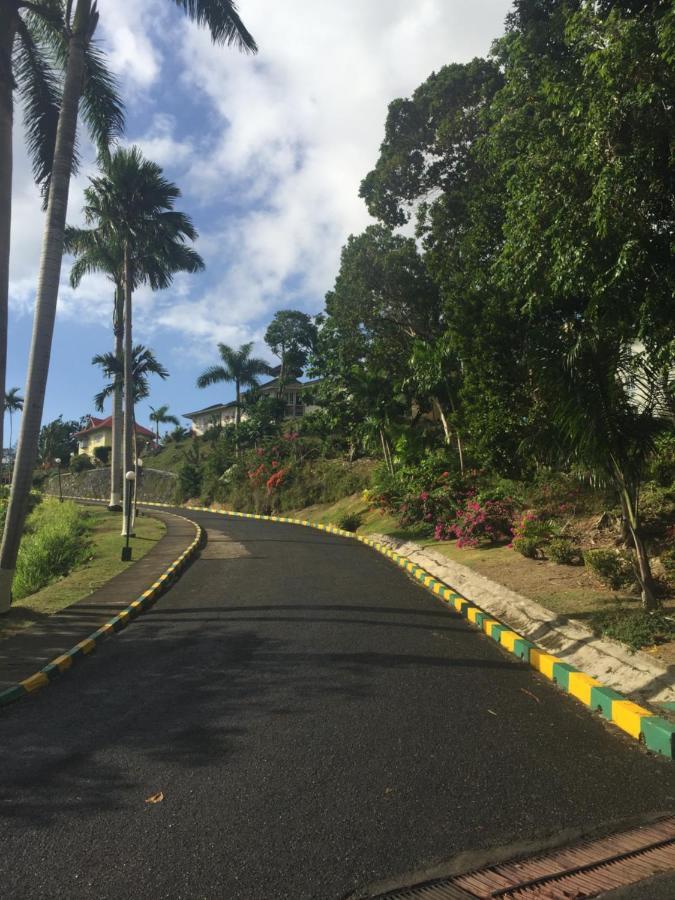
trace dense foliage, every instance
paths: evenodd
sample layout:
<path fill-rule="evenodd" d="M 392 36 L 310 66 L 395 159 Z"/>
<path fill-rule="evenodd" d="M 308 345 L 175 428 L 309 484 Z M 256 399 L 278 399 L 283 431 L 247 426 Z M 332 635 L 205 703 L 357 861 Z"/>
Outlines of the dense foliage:
<path fill-rule="evenodd" d="M 507 498 L 479 498 L 480 487 L 467 487 L 466 473 L 477 468 L 501 477 L 524 478 L 545 470 L 571 472 L 614 488 L 645 607 L 656 605 L 640 505 L 641 491 L 658 447 L 672 446 L 675 415 L 675 313 L 671 264 L 674 17 L 671 4 L 658 0 L 636 3 L 592 3 L 585 0 L 518 0 L 489 59 L 449 65 L 429 77 L 409 98 L 392 101 L 378 161 L 362 182 L 361 195 L 378 223 L 347 240 L 334 289 L 329 293 L 313 359 L 329 427 L 343 435 L 349 454 L 378 453 L 386 471 L 380 499 L 401 518 L 471 545 L 480 539 L 510 536 L 525 555 L 540 555 L 545 544 L 563 563 L 579 560 L 578 548 L 565 537 L 517 520 Z M 419 470 L 443 448 L 447 485 L 432 477 L 404 488 L 407 470 Z M 396 231 L 408 223 L 415 227 L 415 240 Z"/>

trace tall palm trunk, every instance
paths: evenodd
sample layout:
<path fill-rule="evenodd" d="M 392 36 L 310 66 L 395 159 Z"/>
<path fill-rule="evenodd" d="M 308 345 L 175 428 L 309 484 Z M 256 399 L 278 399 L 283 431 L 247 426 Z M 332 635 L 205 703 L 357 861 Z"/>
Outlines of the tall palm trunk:
<path fill-rule="evenodd" d="M 61 108 L 58 124 L 37 288 L 33 331 L 22 421 L 0 555 L 0 613 L 7 612 L 11 603 L 11 586 L 26 516 L 38 444 L 50 358 L 63 252 L 64 233 L 80 96 L 83 84 L 86 47 L 92 35 L 91 0 L 77 0 L 74 24 L 68 43 L 68 57 Z"/>
<path fill-rule="evenodd" d="M 15 17 L 11 16 L 4 32 L 0 33 L 0 397 L 4 402 L 5 391 L 8 326 L 8 296 L 11 220 L 11 198 L 13 157 L 12 144 L 13 122 L 13 87 L 11 61 L 15 34 Z M 4 414 L 0 419 L 0 466 L 4 452 Z"/>
<path fill-rule="evenodd" d="M 123 494 L 123 515 L 122 534 L 126 536 L 129 511 L 129 504 L 131 499 L 129 487 L 126 481 L 126 473 L 132 471 L 133 459 L 134 413 L 132 358 L 132 294 L 129 243 L 125 243 L 124 253 L 124 402 L 123 437 L 123 471 L 124 475 Z"/>
<path fill-rule="evenodd" d="M 122 415 L 123 381 L 120 375 L 115 375 L 112 412 L 112 436 L 110 488 L 110 509 L 121 509 L 123 484 L 122 473 Z M 124 294 L 122 285 L 117 285 L 115 290 L 114 327 L 115 346 L 114 348 L 115 358 L 119 360 L 123 358 L 124 323 Z"/>

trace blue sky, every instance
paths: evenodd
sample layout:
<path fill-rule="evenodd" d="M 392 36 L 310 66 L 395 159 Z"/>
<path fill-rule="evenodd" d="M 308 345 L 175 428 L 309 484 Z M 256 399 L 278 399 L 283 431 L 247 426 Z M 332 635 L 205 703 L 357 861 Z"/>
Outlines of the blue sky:
<path fill-rule="evenodd" d="M 151 346 L 171 374 L 167 382 L 153 381 L 150 405 L 168 404 L 176 415 L 232 397 L 233 389 L 224 385 L 198 391 L 194 382 L 202 369 L 217 361 L 216 342 L 256 341 L 256 353 L 271 358 L 261 338 L 276 309 L 293 308 L 318 313 L 337 273 L 340 249 L 350 233 L 359 233 L 371 221 L 358 194 L 359 182 L 375 162 L 390 100 L 407 95 L 433 71 L 448 63 L 487 54 L 491 41 L 501 33 L 510 4 L 504 0 L 335 0 L 240 0 L 238 9 L 261 48 L 256 58 L 210 44 L 207 33 L 188 23 L 170 0 L 98 0 L 101 18 L 97 36 L 119 78 L 127 113 L 126 143 L 137 143 L 184 191 L 178 206 L 192 217 L 201 236 L 196 246 L 208 265 L 203 275 L 178 277 L 171 289 L 155 294 L 141 288 L 135 298 L 134 339 Z M 92 398 L 102 382 L 90 363 L 92 355 L 111 348 L 112 291 L 104 277 L 89 277 L 76 292 L 68 287 L 69 260 L 65 258 L 44 419 L 75 418 L 94 411 Z M 8 386 L 24 386 L 43 218 L 24 150 L 20 118 L 17 114 L 13 208 Z M 69 222 L 79 223 L 83 189 L 94 170 L 93 153 L 82 135 L 84 166 L 70 187 Z M 138 421 L 147 423 L 147 402 L 139 406 Z"/>

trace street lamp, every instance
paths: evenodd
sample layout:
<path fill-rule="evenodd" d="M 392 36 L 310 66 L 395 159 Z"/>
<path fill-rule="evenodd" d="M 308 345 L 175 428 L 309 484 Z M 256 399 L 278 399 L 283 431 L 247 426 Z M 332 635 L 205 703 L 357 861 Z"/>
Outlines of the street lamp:
<path fill-rule="evenodd" d="M 62 488 L 61 475 L 61 458 L 55 458 L 55 462 L 57 465 L 58 480 L 59 490 L 59 498 L 60 502 L 63 502 Z"/>
<path fill-rule="evenodd" d="M 136 479 L 134 493 L 134 516 L 138 516 L 138 495 L 142 485 L 143 461 L 140 457 L 136 459 Z"/>
<path fill-rule="evenodd" d="M 133 488 L 135 480 L 135 472 L 132 470 L 126 472 L 125 478 L 127 483 L 126 487 L 127 493 L 127 510 L 126 533 L 125 546 L 123 546 L 121 553 L 121 560 L 126 562 L 131 560 L 132 556 L 132 549 L 129 543 L 131 527 L 131 516 L 132 508 Z"/>

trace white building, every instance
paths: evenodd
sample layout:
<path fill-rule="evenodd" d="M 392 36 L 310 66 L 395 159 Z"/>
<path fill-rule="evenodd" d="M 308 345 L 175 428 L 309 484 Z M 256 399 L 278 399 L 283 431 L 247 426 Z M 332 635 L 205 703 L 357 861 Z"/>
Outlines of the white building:
<path fill-rule="evenodd" d="M 231 401 L 227 403 L 219 403 L 182 415 L 191 421 L 193 432 L 198 435 L 202 434 L 210 427 L 234 424 L 236 416 L 236 401 Z M 284 417 L 290 419 L 300 417 L 318 408 L 314 403 L 304 403 L 303 394 L 319 383 L 319 379 L 307 382 L 291 381 L 284 386 L 282 397 L 286 403 Z M 279 388 L 279 379 L 275 378 L 257 388 L 260 394 L 276 396 Z M 243 422 L 246 418 L 246 411 L 242 409 L 241 418 Z"/>

